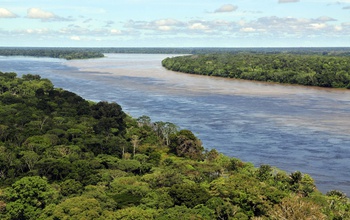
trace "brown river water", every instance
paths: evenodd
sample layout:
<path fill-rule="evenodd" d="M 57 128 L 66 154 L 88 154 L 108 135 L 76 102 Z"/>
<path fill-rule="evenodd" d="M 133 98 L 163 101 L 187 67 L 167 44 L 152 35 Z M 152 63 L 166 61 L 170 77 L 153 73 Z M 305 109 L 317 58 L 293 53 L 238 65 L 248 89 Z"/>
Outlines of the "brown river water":
<path fill-rule="evenodd" d="M 202 141 L 205 148 L 215 148 L 222 153 L 251 162 L 258 166 L 262 164 L 269 164 L 290 172 L 299 171 L 310 174 L 314 179 L 318 188 L 324 193 L 335 188 L 350 195 L 350 90 L 332 89 L 264 83 L 186 74 L 165 70 L 161 65 L 161 60 L 172 55 L 128 54 L 106 54 L 106 58 L 68 61 L 48 58 L 0 57 L 0 72 L 14 71 L 19 74 L 32 73 L 50 79 L 56 86 L 72 91 L 87 99 L 97 101 L 103 100 L 118 102 L 127 113 L 135 117 L 147 114 L 154 121 L 167 121 L 177 124 L 180 128 L 192 130 Z"/>

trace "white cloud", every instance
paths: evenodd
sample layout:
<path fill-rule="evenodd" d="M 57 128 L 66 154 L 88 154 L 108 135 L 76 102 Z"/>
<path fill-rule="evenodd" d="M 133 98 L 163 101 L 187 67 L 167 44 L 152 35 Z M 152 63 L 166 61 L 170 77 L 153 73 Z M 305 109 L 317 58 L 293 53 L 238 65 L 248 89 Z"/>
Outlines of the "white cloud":
<path fill-rule="evenodd" d="M 44 28 L 45 29 L 27 29 L 26 32 L 30 34 L 44 34 L 48 33 L 48 29 Z"/>
<path fill-rule="evenodd" d="M 71 36 L 70 39 L 75 41 L 79 41 L 82 39 L 78 36 Z"/>
<path fill-rule="evenodd" d="M 241 28 L 240 31 L 243 32 L 254 32 L 257 30 L 251 27 L 244 27 L 246 28 Z"/>
<path fill-rule="evenodd" d="M 119 30 L 117 29 L 113 29 L 109 32 L 114 35 L 119 35 L 123 33 Z"/>
<path fill-rule="evenodd" d="M 51 12 L 45 11 L 39 8 L 29 8 L 27 11 L 27 16 L 25 17 L 32 19 L 39 19 L 42 21 L 47 21 L 45 22 L 52 21 L 72 21 L 74 20 L 70 17 L 66 18 L 60 17 Z"/>
<path fill-rule="evenodd" d="M 209 28 L 201 23 L 194 23 L 190 25 L 189 28 L 189 29 L 194 30 L 208 30 Z"/>
<path fill-rule="evenodd" d="M 174 19 L 162 19 L 154 21 L 155 24 L 159 26 L 175 26 L 180 24 L 180 22 Z"/>
<path fill-rule="evenodd" d="M 301 0 L 279 0 L 278 3 L 293 3 L 298 2 Z"/>
<path fill-rule="evenodd" d="M 311 29 L 319 30 L 324 29 L 328 26 L 324 23 L 311 23 L 310 25 Z"/>
<path fill-rule="evenodd" d="M 27 15 L 28 18 L 37 19 L 41 19 L 43 20 L 52 19 L 56 17 L 56 15 L 50 12 L 45 11 L 38 8 L 30 8 L 29 10 L 28 8 Z"/>
<path fill-rule="evenodd" d="M 239 8 L 237 6 L 230 4 L 226 4 L 224 5 L 223 5 L 219 8 L 214 11 L 214 13 L 218 13 L 231 12 L 235 11 Z"/>
<path fill-rule="evenodd" d="M 335 26 L 334 29 L 336 31 L 342 31 L 343 29 L 343 27 L 341 26 Z"/>
<path fill-rule="evenodd" d="M 158 29 L 162 31 L 169 31 L 173 29 L 172 27 L 168 26 L 159 26 Z"/>
<path fill-rule="evenodd" d="M 17 15 L 10 11 L 4 8 L 0 8 L 0 18 L 14 18 L 18 17 Z"/>

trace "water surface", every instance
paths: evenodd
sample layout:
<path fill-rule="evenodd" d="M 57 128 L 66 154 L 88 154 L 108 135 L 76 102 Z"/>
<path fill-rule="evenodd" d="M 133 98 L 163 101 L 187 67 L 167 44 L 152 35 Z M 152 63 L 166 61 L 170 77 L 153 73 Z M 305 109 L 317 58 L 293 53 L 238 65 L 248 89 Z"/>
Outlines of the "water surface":
<path fill-rule="evenodd" d="M 185 74 L 165 70 L 160 63 L 163 58 L 175 55 L 123 54 L 107 54 L 107 58 L 99 59 L 67 61 L 63 60 L 46 58 L 9 57 L 0 57 L 0 71 L 12 71 L 22 74 L 26 73 L 39 74 L 45 78 L 49 78 L 56 86 L 75 92 L 85 98 L 96 101 L 104 100 L 118 102 L 127 113 L 135 117 L 146 115 L 150 116 L 153 121 L 170 121 L 184 128 L 192 130 L 202 141 L 206 148 L 215 148 L 228 155 L 252 162 L 257 166 L 261 164 L 269 164 L 291 172 L 298 170 L 309 174 L 314 178 L 319 189 L 324 192 L 334 189 L 339 189 L 350 195 L 350 177 L 349 173 L 350 163 L 350 90 L 325 89 L 297 86 L 290 86 Z"/>

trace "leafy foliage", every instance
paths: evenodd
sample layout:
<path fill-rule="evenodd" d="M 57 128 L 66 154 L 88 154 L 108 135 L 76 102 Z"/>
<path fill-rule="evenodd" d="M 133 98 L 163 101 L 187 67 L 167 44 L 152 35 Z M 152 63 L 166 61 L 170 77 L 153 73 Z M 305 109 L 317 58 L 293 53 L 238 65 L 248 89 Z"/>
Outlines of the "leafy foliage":
<path fill-rule="evenodd" d="M 311 86 L 342 88 L 350 88 L 350 60 L 349 56 L 337 56 L 319 55 L 301 54 L 281 53 L 273 54 L 243 53 L 232 54 L 218 53 L 216 54 L 194 55 L 186 56 L 182 56 L 167 58 L 162 61 L 162 65 L 170 70 L 194 74 L 225 77 L 231 78 L 272 82 L 296 84 Z"/>
<path fill-rule="evenodd" d="M 45 57 L 60 58 L 69 60 L 76 59 L 77 59 L 100 58 L 105 56 L 101 52 L 97 51 L 94 51 L 82 48 L 0 48 L 0 55 L 5 56 L 24 56 Z"/>
<path fill-rule="evenodd" d="M 54 189 L 47 183 L 46 179 L 36 176 L 31 177 L 25 177 L 17 181 L 10 187 L 6 189 L 5 194 L 5 198 L 7 202 L 6 207 L 6 217 L 10 219 L 34 219 L 38 217 L 43 209 L 53 200 L 56 193 Z"/>

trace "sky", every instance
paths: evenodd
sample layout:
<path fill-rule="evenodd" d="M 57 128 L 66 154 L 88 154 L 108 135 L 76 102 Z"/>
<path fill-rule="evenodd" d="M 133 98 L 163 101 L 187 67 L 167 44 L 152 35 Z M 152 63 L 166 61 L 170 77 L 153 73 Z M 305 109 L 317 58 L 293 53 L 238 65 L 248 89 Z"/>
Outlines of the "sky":
<path fill-rule="evenodd" d="M 23 46 L 42 47 L 350 47 L 350 0 L 226 0 L 74 0 L 0 0 L 0 46 L 19 47 Z"/>

